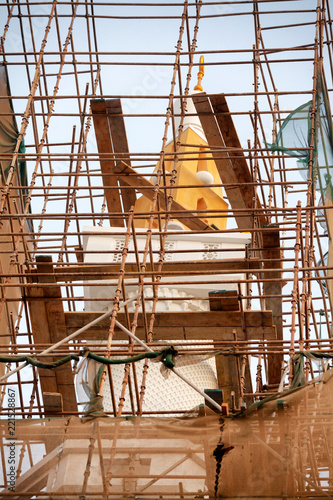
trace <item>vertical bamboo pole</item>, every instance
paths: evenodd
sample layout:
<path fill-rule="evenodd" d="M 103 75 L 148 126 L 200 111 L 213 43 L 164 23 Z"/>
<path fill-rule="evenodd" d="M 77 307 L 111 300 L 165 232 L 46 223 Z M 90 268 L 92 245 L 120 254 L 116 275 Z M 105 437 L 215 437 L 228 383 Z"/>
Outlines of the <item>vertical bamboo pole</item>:
<path fill-rule="evenodd" d="M 134 212 L 134 207 L 131 207 L 129 214 L 127 230 L 126 229 L 124 247 L 122 251 L 122 259 L 119 272 L 117 286 L 114 301 L 114 303 L 108 335 L 107 345 L 104 356 L 107 358 L 110 358 L 111 350 L 111 346 L 115 328 L 117 315 L 119 310 L 119 305 L 122 288 L 125 272 L 125 267 L 131 233 L 132 223 Z M 103 395 L 103 389 L 106 378 L 107 370 L 107 365 L 105 365 L 103 371 L 101 378 L 98 394 L 101 398 Z"/>
<path fill-rule="evenodd" d="M 293 364 L 292 359 L 295 353 L 295 346 L 296 322 L 297 308 L 300 307 L 299 300 L 299 279 L 298 275 L 299 271 L 299 258 L 300 246 L 301 224 L 301 202 L 299 201 L 297 205 L 297 212 L 296 235 L 296 241 L 294 249 L 295 253 L 294 275 L 292 296 L 291 305 L 292 318 L 290 331 L 291 335 L 290 345 L 289 352 L 289 387 L 291 386 L 293 379 Z M 303 342 L 303 324 L 299 325 L 300 343 L 300 350 L 302 350 L 301 346 Z"/>
<path fill-rule="evenodd" d="M 270 174 L 270 183 L 268 199 L 268 217 L 270 223 L 271 221 L 271 213 L 273 201 L 274 184 L 275 164 L 275 158 L 273 155 L 270 160 L 270 167 L 271 165 Z M 276 94 L 275 96 L 273 116 L 273 121 L 272 140 L 272 144 L 276 143 L 275 142 L 276 136 L 276 126 L 277 122 L 276 117 L 276 113 L 278 109 L 278 95 Z"/>
<path fill-rule="evenodd" d="M 4 47 L 6 36 L 9 28 L 11 17 L 12 19 L 14 8 L 17 4 L 16 5 L 16 0 L 12 0 L 12 4 L 10 9 L 9 10 L 7 20 L 5 25 L 3 34 L 0 39 L 0 52 L 3 56 L 5 59 L 4 48 Z"/>
<path fill-rule="evenodd" d="M 244 397 L 245 377 L 245 372 L 247 361 L 247 356 L 243 355 L 241 360 L 240 379 L 240 388 L 239 407 L 241 408 L 244 402 Z"/>

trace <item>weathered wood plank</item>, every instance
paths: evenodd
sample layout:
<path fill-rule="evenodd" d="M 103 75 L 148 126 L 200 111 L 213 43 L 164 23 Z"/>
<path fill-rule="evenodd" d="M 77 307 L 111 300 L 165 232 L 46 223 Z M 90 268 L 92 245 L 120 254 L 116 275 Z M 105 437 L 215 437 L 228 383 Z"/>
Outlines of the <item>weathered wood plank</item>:
<path fill-rule="evenodd" d="M 246 327 L 246 339 L 242 327 L 210 327 L 208 331 L 205 327 L 180 327 L 154 327 L 154 341 L 168 340 L 172 341 L 181 340 L 206 340 L 204 339 L 212 340 L 217 342 L 222 341 L 233 341 L 233 329 L 236 329 L 237 339 L 241 341 L 248 340 L 276 340 L 276 330 L 275 326 L 267 327 Z M 93 327 L 77 337 L 80 340 L 87 340 L 106 341 L 108 334 L 108 326 Z M 127 340 L 128 338 L 126 334 L 116 328 L 115 340 Z M 136 331 L 137 337 L 145 341 L 145 331 L 143 327 L 138 327 Z M 69 335 L 78 329 L 71 327 L 67 327 L 67 334 Z"/>
<path fill-rule="evenodd" d="M 158 327 L 242 327 L 242 319 L 241 314 L 237 311 L 192 311 L 190 312 L 156 312 L 154 325 Z M 269 327 L 273 326 L 271 311 L 254 311 L 250 310 L 244 312 L 245 324 L 246 327 Z M 65 315 L 67 328 L 70 326 L 79 328 L 95 319 L 99 316 L 103 314 L 103 311 L 99 312 L 83 312 L 66 312 Z M 125 324 L 125 313 L 119 312 L 117 316 L 119 322 Z M 142 313 L 139 313 L 138 322 L 138 326 L 143 326 L 143 318 Z M 105 325 L 109 325 L 109 320 L 107 319 L 100 324 Z M 130 319 L 132 319 L 133 314 L 129 313 Z"/>
<path fill-rule="evenodd" d="M 51 344 L 50 333 L 48 327 L 48 320 L 44 300 L 33 300 L 34 298 L 43 299 L 44 297 L 42 288 L 32 288 L 27 290 L 27 294 L 32 332 L 35 343 L 41 343 L 47 345 Z M 58 390 L 55 372 L 50 370 L 40 369 L 38 370 L 42 392 L 57 392 Z M 43 361 L 49 361 L 50 358 L 47 359 L 39 358 Z"/>
<path fill-rule="evenodd" d="M 228 152 L 214 151 L 214 149 L 233 148 L 241 149 L 241 145 L 236 130 L 224 95 L 215 96 L 210 99 L 203 93 L 192 97 L 208 143 L 212 148 L 211 152 L 213 156 L 232 209 L 245 209 L 244 213 L 235 212 L 234 214 L 237 224 L 240 229 L 249 229 L 253 227 L 253 223 L 254 211 L 253 206 L 254 190 L 252 184 L 252 177 L 246 160 L 242 151 L 233 151 L 232 155 Z M 262 208 L 257 198 L 256 203 L 257 208 Z M 262 224 L 265 224 L 265 217 L 261 215 Z M 233 186 L 228 186 L 225 184 L 236 184 Z"/>
<path fill-rule="evenodd" d="M 263 233 L 263 244 L 264 248 L 262 253 L 264 261 L 265 278 L 273 281 L 264 281 L 263 288 L 266 309 L 272 310 L 273 322 L 276 326 L 278 340 L 283 340 L 282 305 L 282 274 L 280 269 L 281 265 L 280 258 L 281 260 L 280 238 L 278 228 L 275 232 Z M 269 356 L 268 369 L 268 384 L 279 384 L 281 377 L 281 368 L 283 359 L 283 355 Z"/>
<path fill-rule="evenodd" d="M 231 260 L 210 260 L 175 262 L 176 261 L 165 262 L 163 265 L 163 271 L 164 275 L 174 272 L 178 273 L 183 276 L 188 272 L 195 271 L 201 272 L 210 271 L 222 271 L 230 273 L 242 273 L 249 270 L 260 271 L 259 260 L 255 259 L 251 260 L 237 259 Z M 74 265 L 66 267 L 54 267 L 55 276 L 58 281 L 84 281 L 100 279 L 103 280 L 108 280 L 114 276 L 117 277 L 119 273 L 120 265 L 119 263 L 116 264 L 86 264 L 78 266 Z M 136 263 L 126 263 L 125 270 L 127 277 L 134 275 L 138 272 Z M 146 274 L 150 274 L 151 268 L 149 261 L 146 266 Z"/>
<path fill-rule="evenodd" d="M 223 402 L 232 408 L 232 391 L 235 395 L 235 404 L 238 405 L 240 394 L 240 359 L 232 355 L 228 356 L 218 355 L 215 359 L 217 374 L 218 384 L 223 393 Z M 236 311 L 240 314 L 240 303 L 238 299 L 238 292 L 231 291 L 224 293 L 210 293 L 210 299 L 209 303 L 211 312 L 216 311 L 230 311 Z M 229 337 L 223 330 L 223 340 L 244 340 L 248 340 L 250 334 L 246 329 L 237 329 L 232 329 L 232 336 L 229 329 Z M 246 392 L 250 392 L 251 380 L 248 364 L 245 376 L 245 382 Z M 255 334 L 259 337 L 259 331 Z M 227 298 L 231 299 L 228 302 Z"/>
<path fill-rule="evenodd" d="M 276 340 L 276 330 L 272 323 L 271 311 L 247 311 L 245 315 L 246 335 L 244 333 L 239 312 L 205 312 L 201 311 L 186 313 L 179 312 L 175 313 L 162 312 L 156 313 L 154 328 L 154 340 L 193 340 L 210 339 L 218 341 L 227 340 L 231 342 L 234 338 L 232 330 L 236 329 L 238 340 L 268 339 Z M 65 312 L 67 336 L 96 318 L 102 313 L 94 312 Z M 95 340 L 103 340 L 107 339 L 110 321 L 106 319 L 81 335 L 78 339 Z M 139 314 L 136 333 L 140 339 L 145 339 L 145 332 L 142 314 Z M 116 328 L 116 339 L 121 340 L 129 338 L 125 334 Z M 125 314 L 120 312 L 117 319 L 120 323 L 125 324 Z M 134 317 L 130 313 L 130 320 Z"/>
<path fill-rule="evenodd" d="M 54 415 L 54 413 L 58 413 L 63 411 L 63 403 L 62 394 L 58 393 L 43 392 L 43 398 L 45 414 L 47 416 Z"/>
<path fill-rule="evenodd" d="M 39 283 L 51 283 L 50 287 L 37 288 L 30 293 L 30 297 L 44 298 L 37 301 L 29 300 L 29 304 L 33 336 L 36 343 L 55 344 L 66 336 L 66 324 L 64 311 L 62 302 L 52 299 L 61 298 L 61 290 L 59 286 L 54 286 L 56 280 L 53 274 L 53 269 L 52 258 L 48 256 L 41 256 L 36 258 L 37 266 L 37 273 L 48 274 L 48 276 L 39 276 Z M 64 411 L 77 411 L 75 388 L 74 387 L 74 378 L 71 367 L 68 363 L 60 370 L 54 372 L 50 370 L 40 370 L 41 375 L 44 379 L 44 384 L 41 380 L 42 392 L 59 392 L 63 396 Z"/>
<path fill-rule="evenodd" d="M 127 137 L 122 108 L 120 99 L 110 99 L 105 101 L 104 101 L 112 141 L 113 151 L 116 155 L 120 153 L 124 162 L 131 167 Z M 128 212 L 132 206 L 134 206 L 136 199 L 135 190 L 126 188 L 124 181 L 120 177 L 119 182 L 121 188 L 121 194 L 123 207 L 125 212 Z"/>
<path fill-rule="evenodd" d="M 108 118 L 106 114 L 105 101 L 101 100 L 92 100 L 90 101 L 94 125 L 98 151 L 100 153 L 108 153 L 113 154 L 113 148 L 110 134 Z M 120 214 L 123 212 L 118 184 L 117 177 L 112 172 L 115 162 L 111 159 L 104 159 L 100 161 L 102 173 L 111 175 L 103 175 L 103 185 L 108 188 L 113 188 L 111 189 L 105 189 L 105 194 L 107 206 L 109 212 L 116 212 Z M 124 227 L 124 222 L 121 216 L 118 218 L 110 218 L 110 225 L 116 227 Z"/>
<path fill-rule="evenodd" d="M 218 292 L 209 292 L 209 303 L 211 311 L 240 311 L 240 301 L 238 291 L 234 290 L 228 290 L 230 291 Z"/>

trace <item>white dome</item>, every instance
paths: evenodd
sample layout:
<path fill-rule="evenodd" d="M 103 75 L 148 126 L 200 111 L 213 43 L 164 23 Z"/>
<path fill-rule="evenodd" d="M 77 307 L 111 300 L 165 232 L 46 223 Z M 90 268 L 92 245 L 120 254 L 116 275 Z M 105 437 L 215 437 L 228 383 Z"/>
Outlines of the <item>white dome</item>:
<path fill-rule="evenodd" d="M 183 231 L 185 230 L 184 226 L 178 221 L 172 220 L 168 223 L 167 230 L 168 231 Z M 163 230 L 165 226 L 164 224 L 163 228 Z"/>
<path fill-rule="evenodd" d="M 205 170 L 201 170 L 203 171 L 198 171 L 196 174 L 199 179 L 206 185 L 210 185 L 214 183 L 214 179 L 212 174 L 209 172 Z"/>

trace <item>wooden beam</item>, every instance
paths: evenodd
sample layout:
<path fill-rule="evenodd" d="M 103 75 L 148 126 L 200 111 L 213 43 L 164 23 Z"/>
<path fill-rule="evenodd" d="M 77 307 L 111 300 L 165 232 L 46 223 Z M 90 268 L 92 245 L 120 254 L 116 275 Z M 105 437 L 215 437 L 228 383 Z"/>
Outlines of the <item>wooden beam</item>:
<path fill-rule="evenodd" d="M 40 343 L 46 345 L 51 344 L 50 334 L 48 326 L 48 321 L 44 299 L 43 288 L 33 287 L 35 288 L 27 289 L 27 296 L 33 337 L 35 343 Z M 51 370 L 38 369 L 38 371 L 42 392 L 58 392 L 58 389 L 55 372 Z M 46 359 L 41 358 L 41 361 L 46 361 Z M 48 362 L 50 358 L 47 359 Z M 33 300 L 38 299 L 40 300 Z"/>
<path fill-rule="evenodd" d="M 218 355 L 215 359 L 217 374 L 218 384 L 223 393 L 223 401 L 230 407 L 232 407 L 232 391 L 235 395 L 236 406 L 240 395 L 240 380 L 239 371 L 240 365 L 238 357 L 232 355 L 228 356 Z M 241 318 L 240 305 L 242 304 L 240 303 L 237 291 L 227 291 L 223 293 L 219 292 L 215 293 L 213 292 L 209 293 L 209 303 L 211 312 L 220 311 L 237 312 Z M 250 392 L 251 383 L 249 367 L 247 366 L 245 377 L 246 392 Z M 245 327 L 241 332 L 242 339 L 248 339 L 248 334 Z M 236 329 L 233 329 L 233 340 L 239 340 L 239 334 Z M 223 334 L 223 341 L 228 339 Z"/>
<path fill-rule="evenodd" d="M 109 153 L 117 156 L 121 156 L 126 163 L 130 166 L 130 158 L 126 132 L 121 103 L 120 99 L 114 99 L 110 100 L 91 100 L 91 109 L 93 117 L 97 143 L 99 153 Z M 105 192 L 109 211 L 116 211 L 122 214 L 122 205 L 126 213 L 135 203 L 136 199 L 135 190 L 127 188 L 122 179 L 118 179 L 120 187 L 121 199 L 120 198 L 119 190 L 113 189 L 107 189 Z M 116 176 L 111 174 L 115 161 L 113 159 L 101 160 L 102 174 L 110 174 L 112 175 L 103 177 L 104 186 L 115 187 L 118 185 Z M 114 220 L 112 226 L 123 227 L 122 220 L 118 221 Z"/>
<path fill-rule="evenodd" d="M 109 128 L 108 120 L 105 109 L 105 102 L 102 100 L 93 100 L 90 102 L 94 125 L 98 151 L 100 153 L 107 153 L 112 154 L 113 150 Z M 111 189 L 105 189 L 105 194 L 107 206 L 109 212 L 115 212 L 122 214 L 123 211 L 118 186 L 117 177 L 111 173 L 114 166 L 114 160 L 110 159 L 104 159 L 100 161 L 102 173 L 111 175 L 103 175 L 103 186 Z M 110 218 L 110 225 L 116 227 L 124 227 L 124 222 L 121 216 L 118 218 Z"/>
<path fill-rule="evenodd" d="M 253 207 L 254 189 L 252 185 L 252 177 L 246 160 L 242 151 L 225 152 L 221 151 L 215 152 L 214 149 L 235 148 L 242 149 L 224 94 L 212 97 L 209 101 L 207 94 L 203 93 L 192 96 L 199 117 L 208 143 L 211 148 L 211 152 L 213 156 L 222 182 L 232 209 L 243 209 L 246 211 L 242 214 L 235 212 L 234 214 L 238 227 L 243 230 L 252 229 L 255 212 Z M 265 217 L 260 215 L 261 225 L 266 223 Z M 258 198 L 256 204 L 257 208 L 262 208 Z M 226 186 L 226 184 L 234 184 L 234 186 Z"/>
<path fill-rule="evenodd" d="M 129 151 L 126 132 L 122 108 L 120 99 L 105 100 L 106 112 L 108 120 L 112 143 L 113 151 L 117 156 L 121 154 L 123 161 L 130 166 L 131 166 Z M 136 199 L 135 190 L 126 188 L 126 185 L 120 177 L 119 182 L 121 189 L 122 203 L 125 212 L 128 212 L 132 206 L 134 206 Z"/>
<path fill-rule="evenodd" d="M 211 311 L 240 311 L 240 301 L 238 291 L 234 290 L 227 290 L 229 291 L 209 292 L 209 303 Z"/>
<path fill-rule="evenodd" d="M 254 272 L 260 272 L 260 263 L 259 259 L 253 259 L 247 260 L 243 259 L 225 260 L 215 260 L 174 262 L 176 261 L 164 262 L 163 267 L 163 271 L 165 276 L 174 272 L 182 276 L 192 271 L 201 272 L 209 271 L 235 273 L 243 273 L 250 270 Z M 119 276 L 120 263 L 115 264 L 97 264 L 71 265 L 67 267 L 59 266 L 54 266 L 54 276 L 58 282 L 67 281 L 86 281 L 99 279 L 100 280 L 109 280 L 114 276 Z M 125 271 L 127 276 L 136 275 L 138 271 L 136 263 L 128 263 L 125 266 Z M 146 266 L 146 274 L 150 275 L 151 269 L 149 261 Z M 36 278 L 31 276 L 31 281 L 36 281 L 38 277 L 36 271 Z M 31 270 L 31 274 L 34 274 L 34 270 Z"/>
<path fill-rule="evenodd" d="M 262 253 L 264 261 L 263 269 L 267 270 L 264 275 L 265 278 L 273 281 L 263 281 L 263 289 L 265 300 L 265 308 L 272 310 L 273 322 L 276 326 L 277 334 L 277 340 L 283 340 L 282 305 L 282 283 L 281 262 L 280 263 L 281 255 L 279 230 L 277 227 L 275 232 L 271 232 L 263 233 L 263 242 L 264 248 Z M 283 359 L 283 354 L 269 357 L 268 370 L 268 384 L 279 384 L 281 377 L 281 370 Z"/>
<path fill-rule="evenodd" d="M 246 338 L 243 330 L 242 321 L 239 312 L 220 312 L 200 311 L 198 312 L 157 312 L 154 325 L 154 340 L 191 340 L 210 339 L 218 341 L 225 340 L 233 341 L 233 329 L 236 329 L 238 340 L 267 339 L 276 340 L 276 330 L 272 322 L 272 316 L 270 311 L 245 311 L 245 324 Z M 66 312 L 65 316 L 68 335 L 97 318 L 103 312 Z M 106 340 L 110 321 L 107 319 L 83 333 L 78 339 L 93 340 Z M 146 339 L 142 314 L 140 313 L 138 319 L 138 325 L 136 333 L 140 339 Z M 129 338 L 116 327 L 116 338 L 120 340 Z M 119 312 L 117 318 L 120 323 L 125 324 L 126 319 L 124 312 Z M 133 316 L 130 312 L 130 322 Z"/>
<path fill-rule="evenodd" d="M 43 392 L 43 398 L 45 414 L 47 416 L 54 416 L 55 413 L 59 413 L 63 411 L 63 403 L 62 394 L 58 393 Z"/>
<path fill-rule="evenodd" d="M 119 176 L 127 185 L 135 187 L 136 189 L 149 199 L 153 200 L 155 186 L 153 184 L 124 162 L 120 162 L 114 167 L 113 172 L 119 175 Z M 195 214 L 190 212 L 177 202 L 172 200 L 171 211 L 175 213 L 171 216 L 177 219 L 188 227 L 189 229 L 197 231 L 215 231 L 211 226 L 207 224 Z M 159 192 L 158 197 L 160 207 L 163 211 L 167 209 L 165 201 L 164 193 Z"/>
<path fill-rule="evenodd" d="M 204 93 L 192 97 L 194 102 L 206 136 L 208 144 L 213 148 L 212 152 L 223 184 L 234 183 L 232 187 L 224 186 L 229 201 L 233 209 L 250 209 L 251 211 L 245 213 L 245 217 L 235 213 L 235 218 L 239 228 L 248 229 L 253 227 L 255 211 L 253 208 L 254 194 L 252 183 L 252 177 L 245 158 L 224 94 L 213 96 L 209 99 Z M 273 322 L 277 330 L 277 340 L 283 340 L 282 311 L 282 275 L 280 270 L 281 264 L 281 255 L 279 235 L 279 231 L 264 231 L 268 223 L 266 216 L 262 213 L 257 215 L 258 226 L 263 229 L 260 235 L 263 247 L 262 254 L 264 263 L 263 267 L 266 272 L 262 275 L 266 279 L 278 279 L 279 281 L 263 282 L 266 309 L 273 310 Z M 270 385 L 280 382 L 282 355 L 270 356 L 268 377 Z M 215 147 L 222 148 L 234 148 L 238 150 L 230 152 L 214 152 Z M 261 208 L 260 200 L 256 197 L 256 207 Z"/>
<path fill-rule="evenodd" d="M 15 493 L 23 492 L 26 493 L 39 491 L 46 486 L 49 474 L 54 474 L 55 468 L 59 461 L 59 450 L 57 447 L 34 465 L 17 479 L 15 485 Z M 17 497 L 11 493 L 10 498 L 17 499 L 22 498 L 21 494 Z M 42 427 L 39 432 L 44 431 Z M 27 495 L 23 498 L 29 498 Z M 50 432 L 49 428 L 46 429 Z M 32 495 L 33 498 L 36 495 Z"/>
<path fill-rule="evenodd" d="M 50 287 L 35 288 L 29 291 L 28 296 L 28 300 L 33 337 L 36 343 L 51 344 L 55 344 L 66 336 L 66 327 L 65 316 L 62 302 L 54 299 L 61 298 L 61 290 L 59 286 L 55 286 L 56 280 L 53 274 L 53 269 L 52 258 L 48 256 L 40 256 L 36 258 L 37 266 L 37 273 L 46 274 L 43 276 L 39 276 L 38 283 L 50 283 Z M 70 365 L 66 364 L 59 371 L 45 370 L 39 370 L 40 374 L 42 393 L 61 393 L 65 411 L 77 411 L 76 398 L 73 373 Z M 44 300 L 33 300 L 33 298 L 42 299 Z"/>
<path fill-rule="evenodd" d="M 241 341 L 248 340 L 276 340 L 276 330 L 275 326 L 266 327 L 262 326 L 256 327 L 246 327 L 246 337 L 241 327 L 223 327 L 223 333 L 221 327 L 209 327 L 209 334 L 204 327 L 185 327 L 180 326 L 176 327 L 154 327 L 154 341 L 162 341 L 167 339 L 171 341 L 182 340 L 199 340 L 206 339 L 218 342 L 224 340 L 229 342 L 233 341 L 233 330 L 236 330 L 237 339 Z M 107 338 L 108 326 L 96 326 L 90 329 L 78 336 L 78 340 L 95 341 L 105 341 Z M 136 334 L 141 340 L 145 340 L 145 331 L 143 326 L 136 329 Z M 118 340 L 128 340 L 127 335 L 116 328 L 117 333 L 115 338 Z M 77 330 L 77 328 L 68 327 L 67 330 L 68 335 Z"/>
<path fill-rule="evenodd" d="M 155 326 L 160 327 L 179 327 L 180 324 L 183 327 L 233 327 L 242 326 L 242 318 L 238 311 L 201 311 L 179 312 L 163 312 L 155 312 Z M 248 310 L 244 312 L 245 327 L 269 327 L 273 326 L 271 311 L 258 311 Z M 82 311 L 78 312 L 65 312 L 66 326 L 73 326 L 79 328 L 100 316 L 104 312 L 92 312 Z M 119 322 L 125 324 L 125 312 L 119 312 L 117 316 Z M 138 320 L 138 326 L 143 326 L 143 320 L 142 313 L 139 313 Z M 109 325 L 109 320 L 107 319 L 100 324 L 105 325 Z M 132 320 L 133 313 L 129 313 L 130 319 Z"/>

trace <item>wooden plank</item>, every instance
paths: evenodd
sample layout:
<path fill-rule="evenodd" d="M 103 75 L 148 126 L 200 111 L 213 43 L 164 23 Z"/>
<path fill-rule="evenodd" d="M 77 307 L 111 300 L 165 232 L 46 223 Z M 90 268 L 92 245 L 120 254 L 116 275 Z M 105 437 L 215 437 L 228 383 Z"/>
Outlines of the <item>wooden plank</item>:
<path fill-rule="evenodd" d="M 230 407 L 232 407 L 232 393 L 234 393 L 236 406 L 238 405 L 239 397 L 240 395 L 239 358 L 232 355 L 228 356 L 218 355 L 215 359 L 217 374 L 219 388 L 223 390 L 223 401 Z M 227 291 L 224 293 L 209 293 L 210 300 L 209 301 L 211 313 L 217 311 L 227 311 L 232 312 L 237 311 L 240 317 L 240 304 L 237 291 Z M 239 328 L 237 329 L 233 329 L 231 339 L 227 339 L 227 334 L 223 331 L 223 340 L 240 340 L 240 338 L 248 341 L 249 335 L 245 327 L 239 333 Z M 249 370 L 248 366 L 245 375 L 245 382 L 246 392 L 253 392 L 248 390 L 251 385 L 251 380 Z M 229 345 L 232 347 L 233 343 Z"/>
<path fill-rule="evenodd" d="M 52 299 L 61 298 L 61 290 L 59 286 L 54 286 L 56 282 L 53 272 L 52 258 L 48 256 L 40 256 L 36 258 L 37 266 L 37 273 L 49 274 L 44 276 L 39 276 L 39 283 L 51 283 L 53 286 L 40 288 L 37 287 L 29 292 L 30 299 L 34 297 L 42 298 L 44 300 L 29 300 L 29 305 L 32 328 L 34 339 L 36 343 L 55 344 L 66 336 L 66 327 L 65 316 L 62 302 Z M 50 370 L 40 370 L 42 392 L 61 393 L 65 411 L 77 411 L 76 398 L 73 373 L 70 365 L 66 364 L 61 369 L 54 372 Z"/>
<path fill-rule="evenodd" d="M 203 327 L 154 327 L 154 341 L 168 340 L 172 341 L 179 340 L 198 340 L 207 339 L 208 334 L 210 339 L 216 341 L 226 340 L 233 341 L 233 330 L 235 328 L 238 340 L 276 340 L 276 330 L 275 326 L 267 327 L 246 327 L 246 339 L 242 327 L 223 327 L 223 332 L 221 327 L 210 327 L 209 332 Z M 95 326 L 77 337 L 80 340 L 91 340 L 102 341 L 107 339 L 108 329 L 107 325 L 99 327 Z M 120 340 L 127 340 L 128 338 L 126 334 L 116 328 L 116 335 L 115 339 Z M 145 340 L 145 331 L 143 327 L 137 327 L 136 334 L 140 339 Z M 67 332 L 68 335 L 75 332 L 78 328 L 68 327 Z"/>
<path fill-rule="evenodd" d="M 33 300 L 34 298 L 43 299 L 43 288 L 32 288 L 27 290 L 27 294 L 32 332 L 35 343 L 41 343 L 47 345 L 51 343 L 47 317 L 44 300 Z M 39 376 L 42 392 L 57 392 L 57 385 L 55 373 L 50 370 L 38 369 Z M 49 362 L 50 358 L 39 358 L 43 361 Z"/>
<path fill-rule="evenodd" d="M 114 153 L 119 154 L 125 154 L 121 157 L 125 163 L 131 166 L 126 132 L 122 108 L 120 99 L 105 100 L 106 111 L 112 143 Z M 123 207 L 125 212 L 128 212 L 135 203 L 136 199 L 135 190 L 126 188 L 124 181 L 120 178 L 119 183 L 121 187 L 121 194 Z"/>
<path fill-rule="evenodd" d="M 192 96 L 199 117 L 208 143 L 212 148 L 211 152 L 213 156 L 222 182 L 232 209 L 242 209 L 247 210 L 242 214 L 235 212 L 234 214 L 238 227 L 243 230 L 252 228 L 254 212 L 253 207 L 253 202 L 254 190 L 250 183 L 252 183 L 252 177 L 246 160 L 242 151 L 224 152 L 214 152 L 214 149 L 233 148 L 242 149 L 224 94 L 212 97 L 210 101 L 204 92 L 203 93 Z M 261 224 L 265 224 L 266 220 L 264 216 L 260 216 Z M 257 198 L 256 203 L 257 208 L 262 208 Z M 226 184 L 236 184 L 233 186 L 226 186 Z"/>
<path fill-rule="evenodd" d="M 276 326 L 277 332 L 277 339 L 283 341 L 282 306 L 282 274 L 280 270 L 281 266 L 281 255 L 279 229 L 273 232 L 263 232 L 263 244 L 264 248 L 262 253 L 264 261 L 264 269 L 268 271 L 264 273 L 264 277 L 271 281 L 263 281 L 263 290 L 265 298 L 265 308 L 272 310 L 273 322 Z M 279 384 L 281 377 L 281 368 L 283 360 L 283 355 L 269 356 L 268 369 L 268 384 Z"/>
<path fill-rule="evenodd" d="M 235 356 L 230 356 L 216 355 L 215 358 L 217 376 L 218 384 L 219 388 L 222 389 L 223 395 L 223 401 L 227 403 L 231 408 L 232 402 L 231 392 L 235 393 L 236 406 L 238 404 L 239 394 L 239 390 L 237 364 L 237 360 Z"/>
<path fill-rule="evenodd" d="M 130 186 L 134 186 L 140 192 L 145 195 L 148 199 L 153 200 L 154 192 L 154 185 L 132 168 L 123 162 L 119 162 L 112 171 L 118 174 L 120 178 L 122 178 L 125 183 Z M 177 202 L 172 200 L 171 211 L 176 213 L 172 214 L 173 218 L 177 219 L 184 224 L 190 229 L 196 231 L 215 231 L 211 226 L 207 224 L 195 214 L 190 212 Z M 161 210 L 166 210 L 166 206 L 164 194 L 165 193 L 159 192 L 158 198 Z M 183 212 L 180 214 L 176 212 Z"/>
<path fill-rule="evenodd" d="M 238 311 L 193 311 L 189 312 L 155 312 L 155 326 L 158 327 L 209 327 L 242 327 L 242 318 Z M 254 311 L 250 310 L 244 312 L 245 324 L 246 327 L 269 327 L 273 326 L 271 311 Z M 99 317 L 104 312 L 93 312 L 81 311 L 79 312 L 66 312 L 65 315 L 67 329 L 69 326 L 79 328 Z M 117 316 L 119 322 L 125 324 L 125 312 L 119 312 Z M 138 320 L 138 326 L 144 326 L 142 313 L 139 313 Z M 100 324 L 105 325 L 109 325 L 109 320 L 107 319 Z M 132 320 L 133 314 L 129 312 L 130 320 Z"/>
<path fill-rule="evenodd" d="M 263 313 L 259 311 L 246 311 L 246 336 L 241 324 L 239 312 L 228 313 L 224 312 L 208 312 L 200 311 L 187 313 L 177 312 L 173 313 L 161 312 L 156 313 L 154 329 L 154 340 L 193 340 L 210 339 L 218 341 L 224 340 L 233 341 L 233 330 L 235 329 L 239 340 L 267 339 L 276 340 L 276 330 L 272 323 L 271 313 L 267 311 Z M 102 313 L 94 312 L 66 312 L 65 315 L 68 335 L 97 318 Z M 103 340 L 107 339 L 110 320 L 106 319 L 77 338 L 81 340 Z M 142 314 L 139 314 L 136 333 L 139 338 L 145 339 L 145 333 Z M 127 340 L 127 335 L 116 328 L 116 340 Z M 121 311 L 117 316 L 120 323 L 125 324 L 125 314 Z M 130 321 L 134 316 L 130 314 Z"/>
<path fill-rule="evenodd" d="M 56 448 L 48 454 L 18 478 L 16 479 L 15 490 L 16 493 L 22 492 L 27 493 L 31 491 L 36 492 L 40 491 L 41 489 L 45 487 L 47 483 L 48 475 L 53 472 L 55 468 L 59 461 L 59 450 L 60 449 Z M 17 497 L 11 493 L 10 498 L 16 499 L 23 498 L 20 496 Z M 25 498 L 29 498 L 27 495 Z"/>
<path fill-rule="evenodd" d="M 252 228 L 254 215 L 253 204 L 254 193 L 252 184 L 252 177 L 243 153 L 239 139 L 224 95 L 212 96 L 210 100 L 204 93 L 193 97 L 194 102 L 208 142 L 211 147 L 240 149 L 232 152 L 232 159 L 230 153 L 212 152 L 230 203 L 233 209 L 251 209 L 245 217 L 235 214 L 235 218 L 239 228 Z M 279 236 L 279 232 L 265 231 L 263 226 L 267 226 L 267 218 L 261 213 L 257 216 L 259 227 L 263 228 L 261 239 L 263 247 L 262 255 L 264 261 L 268 259 L 263 266 L 266 272 L 262 275 L 265 279 L 276 279 L 281 280 L 264 282 L 265 307 L 273 312 L 273 322 L 276 326 L 278 340 L 283 338 L 281 293 L 282 293 L 281 271 L 277 271 L 281 266 L 281 256 Z M 282 355 L 271 356 L 269 363 L 269 383 L 274 384 L 280 382 Z M 257 196 L 256 207 L 261 208 L 260 202 Z M 232 188 L 224 185 L 229 183 L 236 183 Z M 276 297 L 267 297 L 274 294 Z"/>
<path fill-rule="evenodd" d="M 242 273 L 249 270 L 253 270 L 260 271 L 259 260 L 257 259 L 250 260 L 238 259 L 231 260 L 210 260 L 175 262 L 176 261 L 165 262 L 163 265 L 163 275 L 167 276 L 169 272 L 176 272 L 183 276 L 188 272 L 195 271 L 199 272 L 212 271 L 218 272 L 227 271 L 228 273 Z M 108 280 L 114 276 L 118 278 L 120 266 L 118 262 L 117 264 L 86 264 L 78 266 L 72 265 L 65 268 L 62 266 L 54 267 L 55 276 L 58 282 L 63 281 L 86 281 L 99 279 L 102 280 Z M 126 263 L 125 270 L 127 276 L 136 275 L 138 271 L 136 263 Z M 149 261 L 146 266 L 146 274 L 150 274 L 151 268 Z"/>
<path fill-rule="evenodd" d="M 238 292 L 234 290 L 228 290 L 230 291 L 209 292 L 209 299 L 210 311 L 240 311 L 240 301 L 238 296 Z"/>
<path fill-rule="evenodd" d="M 113 146 L 112 146 L 108 120 L 105 109 L 105 102 L 102 100 L 91 100 L 90 102 L 94 125 L 98 151 L 100 153 L 113 153 Z M 111 189 L 105 189 L 105 194 L 107 206 L 109 212 L 116 212 L 120 214 L 123 212 L 118 186 L 117 177 L 112 172 L 114 165 L 114 160 L 108 159 L 104 159 L 100 161 L 102 173 L 112 175 L 103 175 L 103 186 Z M 124 220 L 120 217 L 118 218 L 110 218 L 110 225 L 116 227 L 124 227 Z"/>
<path fill-rule="evenodd" d="M 185 339 L 199 340 L 205 338 L 209 335 L 209 338 L 216 341 L 233 341 L 234 339 L 233 331 L 236 329 L 237 339 L 241 341 L 248 340 L 276 340 L 276 331 L 275 326 L 262 326 L 246 327 L 245 331 L 240 327 L 229 327 L 209 327 L 209 331 L 203 327 L 185 327 Z"/>
<path fill-rule="evenodd" d="M 53 413 L 58 413 L 63 411 L 63 403 L 62 394 L 58 393 L 43 392 L 43 398 L 45 414 L 47 416 L 51 416 L 55 414 Z"/>

